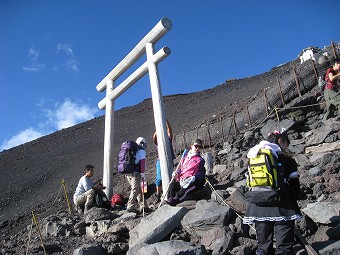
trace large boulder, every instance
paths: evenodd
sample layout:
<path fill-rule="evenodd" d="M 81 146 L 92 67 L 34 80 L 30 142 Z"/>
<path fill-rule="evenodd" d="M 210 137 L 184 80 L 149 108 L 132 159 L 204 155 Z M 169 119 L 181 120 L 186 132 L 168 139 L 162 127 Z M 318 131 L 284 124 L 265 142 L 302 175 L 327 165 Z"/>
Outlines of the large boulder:
<path fill-rule="evenodd" d="M 176 228 L 180 226 L 181 221 L 183 217 L 188 211 L 185 207 L 172 207 L 168 205 L 164 205 L 156 211 L 145 218 L 141 220 L 140 224 L 138 225 L 130 231 L 130 235 L 129 246 L 132 247 L 140 243 L 146 243 L 151 244 L 162 240 Z"/>
<path fill-rule="evenodd" d="M 328 224 L 333 223 L 340 222 L 340 218 L 339 214 L 340 208 L 340 203 L 326 202 L 314 202 L 316 203 L 311 203 L 306 206 L 308 207 L 303 208 L 302 211 L 310 218 L 315 222 L 317 223 Z"/>

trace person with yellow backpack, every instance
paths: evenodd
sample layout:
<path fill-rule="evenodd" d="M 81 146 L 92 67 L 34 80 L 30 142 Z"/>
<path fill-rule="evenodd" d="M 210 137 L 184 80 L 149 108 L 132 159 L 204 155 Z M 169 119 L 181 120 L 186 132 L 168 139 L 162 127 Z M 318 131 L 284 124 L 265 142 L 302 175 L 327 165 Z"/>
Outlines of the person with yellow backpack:
<path fill-rule="evenodd" d="M 258 247 L 256 253 L 258 255 L 274 254 L 287 255 L 293 254 L 294 235 L 295 221 L 302 218 L 297 202 L 297 200 L 300 190 L 299 176 L 296 161 L 286 153 L 289 145 L 289 139 L 286 132 L 275 131 L 268 134 L 268 138 L 252 148 L 248 152 L 249 164 L 247 176 L 247 181 L 248 190 L 245 195 L 248 202 L 248 206 L 243 221 L 244 224 L 255 224 Z M 273 247 L 274 233 L 276 238 L 275 251 Z"/>

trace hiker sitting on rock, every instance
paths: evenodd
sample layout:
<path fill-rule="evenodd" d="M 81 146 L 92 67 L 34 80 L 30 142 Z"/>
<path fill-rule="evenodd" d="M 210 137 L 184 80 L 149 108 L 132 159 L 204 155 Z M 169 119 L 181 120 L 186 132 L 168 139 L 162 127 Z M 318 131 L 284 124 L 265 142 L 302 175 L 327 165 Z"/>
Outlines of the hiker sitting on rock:
<path fill-rule="evenodd" d="M 340 74 L 340 59 L 336 59 L 334 62 L 333 67 L 329 68 L 326 73 L 325 78 L 326 84 L 324 90 L 324 96 L 326 103 L 326 114 L 325 114 L 323 119 L 326 120 L 334 115 L 333 111 L 335 110 L 334 108 L 339 111 L 340 109 L 340 90 L 339 86 Z"/>
<path fill-rule="evenodd" d="M 91 178 L 93 177 L 94 172 L 94 168 L 92 165 L 88 164 L 84 169 L 85 173 L 80 179 L 73 197 L 74 203 L 77 207 L 81 208 L 84 207 L 84 213 L 88 213 L 86 212 L 93 206 L 93 202 L 95 194 L 96 191 L 100 191 L 107 188 L 103 186 L 101 182 L 96 182 L 98 183 L 94 184 Z"/>
<path fill-rule="evenodd" d="M 265 149 L 269 150 L 274 154 L 278 161 L 275 167 L 279 168 L 278 173 L 282 173 L 282 184 L 280 190 L 280 199 L 274 203 L 268 201 L 268 205 L 265 205 L 265 201 L 260 201 L 262 197 L 252 195 L 253 201 L 249 201 L 243 222 L 245 224 L 255 224 L 258 247 L 256 253 L 257 255 L 276 254 L 293 254 L 295 220 L 302 218 L 297 202 L 300 189 L 299 176 L 296 161 L 285 153 L 289 145 L 289 140 L 286 132 L 275 131 L 269 134 L 267 140 L 262 141 L 257 145 L 249 150 L 247 156 L 249 159 L 256 157 L 260 150 Z M 255 191 L 250 190 L 248 193 L 261 193 L 263 197 L 267 197 L 263 192 L 271 192 L 267 186 Z M 276 251 L 274 251 L 273 244 L 274 232 L 276 240 Z M 258 179 L 257 175 L 249 179 Z M 280 182 L 278 179 L 274 182 Z M 277 174 L 277 178 L 279 178 L 279 174 Z"/>
<path fill-rule="evenodd" d="M 205 160 L 200 156 L 200 151 L 203 147 L 201 139 L 196 139 L 194 143 L 192 144 L 191 149 L 186 155 L 184 155 L 179 164 L 178 170 L 174 172 L 172 180 L 169 185 L 167 202 L 171 205 L 175 205 L 185 200 L 187 195 L 195 191 L 203 188 L 205 181 Z"/>

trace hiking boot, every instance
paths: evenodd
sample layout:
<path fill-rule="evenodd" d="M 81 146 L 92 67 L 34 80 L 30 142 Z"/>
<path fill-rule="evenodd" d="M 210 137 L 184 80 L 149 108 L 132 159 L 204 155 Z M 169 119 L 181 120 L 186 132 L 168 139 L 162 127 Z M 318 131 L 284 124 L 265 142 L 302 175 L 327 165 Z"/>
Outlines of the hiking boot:
<path fill-rule="evenodd" d="M 76 209 L 79 214 L 83 214 L 84 212 L 84 206 L 76 206 Z"/>
<path fill-rule="evenodd" d="M 84 208 L 84 214 L 87 214 L 88 212 L 92 207 L 91 205 L 86 205 Z"/>
<path fill-rule="evenodd" d="M 166 201 L 166 203 L 170 205 L 170 206 L 174 206 L 178 204 L 178 199 L 170 198 L 169 197 Z"/>
<path fill-rule="evenodd" d="M 128 212 L 135 213 L 139 213 L 136 209 L 129 207 L 131 208 L 127 208 L 126 211 Z"/>
<path fill-rule="evenodd" d="M 159 194 L 155 193 L 154 195 L 153 193 L 153 199 L 154 203 L 157 203 L 161 201 L 161 194 Z"/>
<path fill-rule="evenodd" d="M 147 207 L 144 208 L 144 213 L 149 214 L 153 212 L 153 210 L 151 208 Z M 143 209 L 142 207 L 140 211 L 143 213 Z"/>

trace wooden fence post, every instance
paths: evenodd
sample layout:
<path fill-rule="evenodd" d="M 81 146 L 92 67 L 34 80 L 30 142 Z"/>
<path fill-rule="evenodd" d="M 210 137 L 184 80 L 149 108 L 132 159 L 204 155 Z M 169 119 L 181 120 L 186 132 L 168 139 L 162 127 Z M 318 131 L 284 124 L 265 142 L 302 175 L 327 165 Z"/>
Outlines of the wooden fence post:
<path fill-rule="evenodd" d="M 209 149 L 211 145 L 211 140 L 210 127 L 208 122 L 207 125 L 207 132 L 209 144 Z"/>
<path fill-rule="evenodd" d="M 318 75 L 319 77 L 318 72 L 316 68 L 314 60 L 312 60 L 312 65 L 315 75 L 317 81 L 318 79 Z"/>
<path fill-rule="evenodd" d="M 284 96 L 283 95 L 281 87 L 280 82 L 278 78 L 279 77 L 275 77 L 277 78 L 277 82 L 279 89 L 281 100 L 284 107 L 285 105 Z"/>
<path fill-rule="evenodd" d="M 223 143 L 224 141 L 224 130 L 222 120 L 222 116 L 220 119 L 220 125 L 222 137 Z"/>
<path fill-rule="evenodd" d="M 331 44 L 333 52 L 335 58 L 337 58 L 337 52 L 335 48 L 333 38 L 331 41 Z"/>
<path fill-rule="evenodd" d="M 267 116 L 269 115 L 269 109 L 268 100 L 266 92 L 266 88 L 264 88 L 264 95 L 265 101 L 266 107 L 265 105 Z"/>
<path fill-rule="evenodd" d="M 233 118 L 235 133 L 236 136 L 238 132 L 236 121 L 236 113 L 234 112 Z"/>
<path fill-rule="evenodd" d="M 250 127 L 252 127 L 252 124 L 250 115 L 248 105 L 246 107 L 248 119 Z"/>
<path fill-rule="evenodd" d="M 186 143 L 185 136 L 185 132 L 183 129 L 183 152 L 186 148 Z"/>
<path fill-rule="evenodd" d="M 296 82 L 296 86 L 299 97 L 301 97 L 301 95 L 299 83 L 297 75 L 295 68 L 295 65 L 293 68 L 294 77 Z"/>

